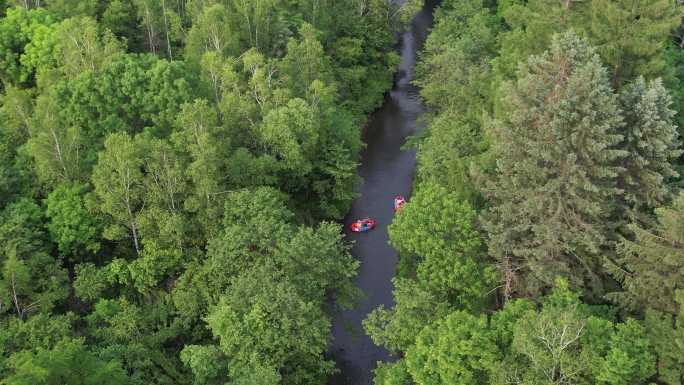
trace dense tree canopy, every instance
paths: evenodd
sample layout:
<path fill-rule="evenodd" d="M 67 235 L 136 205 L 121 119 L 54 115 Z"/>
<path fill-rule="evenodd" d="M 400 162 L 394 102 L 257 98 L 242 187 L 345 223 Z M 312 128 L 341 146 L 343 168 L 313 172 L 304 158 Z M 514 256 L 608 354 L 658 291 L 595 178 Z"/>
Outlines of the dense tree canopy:
<path fill-rule="evenodd" d="M 395 35 L 423 4 L 416 0 L 399 5 L 389 1 L 175 0 L 9 0 L 0 2 L 0 280 L 0 384 L 324 384 L 335 365 L 325 357 L 333 312 L 354 302 L 358 294 L 352 283 L 357 267 L 335 221 L 344 217 L 355 195 L 361 128 L 392 83 Z"/>
<path fill-rule="evenodd" d="M 354 199 L 362 128 L 393 83 L 397 34 L 423 5 L 421 0 L 0 0 L 0 384 L 324 385 L 337 368 L 328 355 L 332 316 L 360 298 L 353 279 L 359 267 L 339 226 Z M 434 11 L 434 25 L 418 59 L 415 83 L 427 108 L 425 129 L 408 142 L 418 150 L 414 193 L 389 226 L 390 243 L 400 254 L 394 286 L 394 306 L 374 309 L 362 324 L 373 341 L 389 350 L 397 359 L 378 365 L 374 378 L 377 385 L 529 384 L 674 385 L 684 383 L 684 318 L 682 134 L 684 119 L 684 45 L 681 4 L 673 0 L 442 0 Z"/>
<path fill-rule="evenodd" d="M 415 194 L 390 225 L 390 242 L 400 253 L 393 308 L 378 307 L 363 323 L 373 341 L 396 354 L 398 361 L 380 364 L 374 373 L 376 385 L 430 384 L 682 384 L 682 352 L 681 192 L 682 68 L 681 4 L 670 0 L 611 1 L 556 1 L 550 0 L 444 1 L 436 8 L 434 25 L 416 69 L 423 100 L 428 107 L 427 128 L 409 142 L 419 149 Z"/>

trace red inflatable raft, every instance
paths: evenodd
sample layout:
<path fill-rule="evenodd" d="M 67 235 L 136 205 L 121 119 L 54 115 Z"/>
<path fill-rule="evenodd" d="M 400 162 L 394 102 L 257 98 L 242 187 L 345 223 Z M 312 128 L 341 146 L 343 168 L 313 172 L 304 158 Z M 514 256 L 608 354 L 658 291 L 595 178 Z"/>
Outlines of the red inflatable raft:
<path fill-rule="evenodd" d="M 374 228 L 376 224 L 376 220 L 369 218 L 365 218 L 356 221 L 351 224 L 350 227 L 351 231 L 356 232 L 363 232 L 368 231 Z"/>
<path fill-rule="evenodd" d="M 397 195 L 394 199 L 394 211 L 396 212 L 401 209 L 406 202 L 404 197 L 400 195 Z"/>

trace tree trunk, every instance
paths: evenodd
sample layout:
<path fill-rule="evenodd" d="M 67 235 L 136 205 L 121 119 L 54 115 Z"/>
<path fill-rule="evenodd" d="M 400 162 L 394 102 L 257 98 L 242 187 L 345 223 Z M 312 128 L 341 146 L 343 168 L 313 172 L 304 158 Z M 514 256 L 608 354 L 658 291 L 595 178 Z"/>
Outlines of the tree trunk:
<path fill-rule="evenodd" d="M 168 52 L 169 60 L 173 60 L 170 43 L 169 32 L 169 28 L 167 18 L 165 3 L 165 0 L 162 0 L 162 9 L 164 21 L 165 30 L 166 34 L 167 52 Z"/>

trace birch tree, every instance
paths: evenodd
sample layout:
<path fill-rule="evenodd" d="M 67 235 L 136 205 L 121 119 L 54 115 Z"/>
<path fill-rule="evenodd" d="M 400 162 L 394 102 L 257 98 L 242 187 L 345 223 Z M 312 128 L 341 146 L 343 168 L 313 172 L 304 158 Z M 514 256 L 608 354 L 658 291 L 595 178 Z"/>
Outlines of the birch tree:
<path fill-rule="evenodd" d="M 118 240 L 128 238 L 132 240 L 135 251 L 139 256 L 141 249 L 138 228 L 138 216 L 144 205 L 143 176 L 142 172 L 143 160 L 133 141 L 127 134 L 119 133 L 114 133 L 109 135 L 105 141 L 104 149 L 99 155 L 98 162 L 93 171 L 92 179 L 99 202 L 99 209 L 111 218 L 112 224 L 105 229 L 104 236 L 112 240 Z"/>

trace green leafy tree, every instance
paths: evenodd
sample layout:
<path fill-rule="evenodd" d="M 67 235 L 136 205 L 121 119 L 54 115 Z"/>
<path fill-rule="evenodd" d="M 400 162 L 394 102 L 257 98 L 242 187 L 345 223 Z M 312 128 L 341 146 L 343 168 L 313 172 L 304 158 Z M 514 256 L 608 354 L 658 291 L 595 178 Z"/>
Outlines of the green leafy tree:
<path fill-rule="evenodd" d="M 145 36 L 139 32 L 138 27 L 137 14 L 131 11 L 135 6 L 132 0 L 112 0 L 107 2 L 106 6 L 103 11 L 99 21 L 102 26 L 110 31 L 117 37 L 125 39 L 129 51 L 134 52 L 143 52 L 144 40 Z"/>
<path fill-rule="evenodd" d="M 77 126 L 64 124 L 62 112 L 56 100 L 58 96 L 56 91 L 51 90 L 37 98 L 34 117 L 31 121 L 30 128 L 31 137 L 28 143 L 29 150 L 36 163 L 36 172 L 41 181 L 45 183 L 51 183 L 72 182 L 80 180 L 83 176 L 81 153 L 85 144 L 81 129 Z"/>
<path fill-rule="evenodd" d="M 584 371 L 591 365 L 580 356 L 580 340 L 585 330 L 585 322 L 575 308 L 576 304 L 569 307 L 556 308 L 552 307 L 543 309 L 539 314 L 535 312 L 528 312 L 515 324 L 512 348 L 519 356 L 520 366 L 525 367 L 521 376 L 524 382 L 543 384 L 561 384 L 565 382 L 580 382 Z"/>
<path fill-rule="evenodd" d="M 501 44 L 500 55 L 495 61 L 495 67 L 497 75 L 507 80 L 515 77 L 517 66 L 526 61 L 529 56 L 543 53 L 552 43 L 553 34 L 560 33 L 573 29 L 579 32 L 586 29 L 589 2 L 573 0 L 566 1 L 544 0 L 533 0 L 526 2 L 517 2 L 507 7 L 503 13 L 505 23 L 511 28 L 500 36 Z"/>
<path fill-rule="evenodd" d="M 349 247 L 344 243 L 339 224 L 322 222 L 315 228 L 300 226 L 289 236 L 279 241 L 277 254 L 272 257 L 304 297 L 323 305 L 326 297 L 332 296 L 338 304 L 343 307 L 351 307 L 358 294 L 356 289 L 351 280 L 355 276 L 359 263 L 349 254 Z"/>
<path fill-rule="evenodd" d="M 62 315 L 51 315 L 47 313 L 39 313 L 31 316 L 24 320 L 17 317 L 10 317 L 4 320 L 4 326 L 0 333 L 0 376 L 5 379 L 10 375 L 9 358 L 12 354 L 24 351 L 29 351 L 40 348 L 45 349 L 52 349 L 58 343 L 65 338 L 71 337 L 73 332 L 73 323 L 77 318 L 76 314 L 70 313 Z"/>
<path fill-rule="evenodd" d="M 186 39 L 185 54 L 187 60 L 199 62 L 205 52 L 216 52 L 220 57 L 237 56 L 239 45 L 238 36 L 235 30 L 237 29 L 233 23 L 234 19 L 224 5 L 219 3 L 205 7 L 200 15 L 195 19 Z"/>
<path fill-rule="evenodd" d="M 31 154 L 36 160 L 38 174 L 44 183 L 84 181 L 97 161 L 97 153 L 102 147 L 107 134 L 118 132 L 137 133 L 145 129 L 161 136 L 170 133 L 179 110 L 191 93 L 192 80 L 188 79 L 182 63 L 159 60 L 151 55 L 124 55 L 109 63 L 100 71 L 85 71 L 73 79 L 59 81 L 38 97 L 35 113 L 35 118 L 32 122 L 30 146 Z"/>
<path fill-rule="evenodd" d="M 154 54 L 164 54 L 171 61 L 174 57 L 174 47 L 180 38 L 181 30 L 181 20 L 177 13 L 171 6 L 172 0 L 162 0 L 158 1 L 150 0 L 133 0 L 133 4 L 138 16 L 140 27 L 145 33 L 145 40 L 148 51 Z"/>
<path fill-rule="evenodd" d="M 195 345 L 186 345 L 181 352 L 180 357 L 184 364 L 191 369 L 193 376 L 193 383 L 198 385 L 213 384 L 221 384 L 226 372 L 228 371 L 225 359 L 221 360 L 223 354 L 219 347 L 214 345 L 201 346 Z"/>
<path fill-rule="evenodd" d="M 175 146 L 183 150 L 190 160 L 185 173 L 191 182 L 192 193 L 185 202 L 185 207 L 192 212 L 196 212 L 205 218 L 200 219 L 206 228 L 216 228 L 216 221 L 220 221 L 222 210 L 220 199 L 225 186 L 225 161 L 230 156 L 227 152 L 231 147 L 230 138 L 225 135 L 218 124 L 217 112 L 210 106 L 206 100 L 197 100 L 192 103 L 184 105 L 176 121 L 177 130 L 172 134 L 172 140 Z"/>
<path fill-rule="evenodd" d="M 484 265 L 482 258 L 482 242 L 474 226 L 475 212 L 468 203 L 460 201 L 456 195 L 437 185 L 425 184 L 401 210 L 389 228 L 390 241 L 403 257 L 410 255 L 418 255 L 417 278 L 430 292 L 435 293 L 464 308 L 476 308 L 491 290 L 493 272 Z"/>
<path fill-rule="evenodd" d="M 293 225 L 294 214 L 287 206 L 286 195 L 272 188 L 262 187 L 231 192 L 226 195 L 223 224 L 223 229 L 208 242 L 206 259 L 202 264 L 188 267 L 174 290 L 174 299 L 181 312 L 190 319 L 206 313 L 206 308 L 216 304 L 220 296 L 228 289 L 231 279 L 257 266 L 272 264 L 288 278 L 288 283 L 296 288 L 299 294 L 312 303 L 322 306 L 328 296 L 334 296 L 341 306 L 348 305 L 357 294 L 350 282 L 358 266 L 340 237 L 339 226 L 324 222 L 315 228 Z"/>
<path fill-rule="evenodd" d="M 333 82 L 331 70 L 331 65 L 322 45 L 318 39 L 319 32 L 311 25 L 305 23 L 300 27 L 301 40 L 299 41 L 292 39 L 287 43 L 287 53 L 282 60 L 283 75 L 285 78 L 286 87 L 297 97 L 306 97 L 310 87 L 314 80 L 318 80 L 328 84 Z"/>
<path fill-rule="evenodd" d="M 106 228 L 103 235 L 107 238 L 113 240 L 118 240 L 131 237 L 136 253 L 140 255 L 141 249 L 137 219 L 141 210 L 144 197 L 142 168 L 143 162 L 141 154 L 131 138 L 127 134 L 116 133 L 110 135 L 105 142 L 105 149 L 100 154 L 98 163 L 94 169 L 92 177 L 96 195 L 98 199 L 99 209 L 112 218 L 112 224 Z"/>
<path fill-rule="evenodd" d="M 211 310 L 206 320 L 213 333 L 219 340 L 219 346 L 230 362 L 229 371 L 231 376 L 238 381 L 254 367 L 288 368 L 287 378 L 282 380 L 290 383 L 300 384 L 307 383 L 319 383 L 332 368 L 331 363 L 323 359 L 322 354 L 327 346 L 327 333 L 330 326 L 329 321 L 320 308 L 298 295 L 296 288 L 281 277 L 271 268 L 264 266 L 245 273 L 234 280 L 228 293 L 222 297 L 218 305 Z"/>
<path fill-rule="evenodd" d="M 498 359 L 496 348 L 487 329 L 487 321 L 484 315 L 478 317 L 461 311 L 457 311 L 423 329 L 417 337 L 416 342 L 406 353 L 406 368 L 418 385 L 439 384 L 487 384 L 487 369 L 493 361 Z"/>
<path fill-rule="evenodd" d="M 74 17 L 52 25 L 50 30 L 46 31 L 46 36 L 35 37 L 27 46 L 21 60 L 22 64 L 35 70 L 40 75 L 51 69 L 58 69 L 67 78 L 71 79 L 86 71 L 99 71 L 107 64 L 123 53 L 121 45 L 109 32 L 100 28 L 94 19 L 87 17 Z"/>
<path fill-rule="evenodd" d="M 403 385 L 410 382 L 411 378 L 406 368 L 406 364 L 404 360 L 399 360 L 399 361 L 392 363 L 379 362 L 377 367 L 374 371 L 374 383 L 378 385 Z"/>
<path fill-rule="evenodd" d="M 487 96 L 491 74 L 491 61 L 496 53 L 497 20 L 480 0 L 472 0 L 463 2 L 450 2 L 441 6 L 436 14 L 435 25 L 425 44 L 424 53 L 416 69 L 418 83 L 421 87 L 421 95 L 429 106 L 439 111 L 452 108 L 468 115 L 465 120 L 478 120 L 482 111 L 483 99 Z"/>
<path fill-rule="evenodd" d="M 143 183 L 145 207 L 139 218 L 139 224 L 141 235 L 146 249 L 145 255 L 157 260 L 147 264 L 167 267 L 159 271 L 158 275 L 168 274 L 172 270 L 179 267 L 179 257 L 184 251 L 188 253 L 188 247 L 201 243 L 192 240 L 194 232 L 189 218 L 184 210 L 184 203 L 189 191 L 188 185 L 184 171 L 185 165 L 184 160 L 166 140 L 152 138 L 151 136 L 142 134 L 135 137 L 135 146 L 143 157 L 144 179 Z M 164 259 L 167 263 L 159 263 Z"/>
<path fill-rule="evenodd" d="M 492 61 L 497 51 L 498 22 L 481 0 L 462 2 L 444 2 L 435 13 L 435 25 L 425 44 L 424 52 L 416 68 L 417 84 L 421 85 L 421 95 L 430 108 L 436 112 L 430 119 L 428 126 L 418 142 L 418 169 L 417 174 L 419 183 L 433 183 L 442 185 L 463 199 L 477 204 L 480 196 L 471 175 L 472 165 L 483 163 L 483 154 L 487 148 L 482 119 L 483 111 L 491 111 L 493 87 L 492 74 Z"/>
<path fill-rule="evenodd" d="M 258 133 L 260 139 L 273 155 L 282 160 L 283 167 L 295 175 L 304 175 L 311 172 L 313 166 L 311 161 L 317 151 L 317 144 L 320 133 L 317 129 L 315 112 L 303 99 L 292 99 L 284 106 L 271 110 L 264 118 L 264 122 Z"/>
<path fill-rule="evenodd" d="M 33 74 L 30 68 L 26 68 L 21 65 L 20 60 L 24 52 L 26 45 L 32 41 L 35 35 L 39 35 L 47 30 L 49 25 L 53 22 L 52 18 L 46 10 L 42 9 L 29 10 L 25 8 L 14 7 L 7 10 L 5 15 L 0 20 L 0 52 L 2 52 L 0 59 L 0 78 L 5 85 L 19 85 L 23 83 L 28 82 Z"/>
<path fill-rule="evenodd" d="M 11 86 L 5 88 L 4 93 L 0 98 L 0 120 L 4 123 L 0 128 L 0 209 L 20 196 L 31 196 L 33 192 L 35 175 L 35 169 L 33 164 L 27 164 L 27 158 L 24 144 L 28 140 L 30 122 L 33 111 L 33 93 L 29 90 L 22 90 Z"/>
<path fill-rule="evenodd" d="M 279 0 L 256 0 L 252 1 L 238 0 L 228 1 L 231 10 L 231 14 L 235 15 L 237 24 L 235 25 L 240 25 L 239 32 L 242 48 L 251 47 L 255 48 L 259 52 L 269 53 L 273 52 L 279 43 L 278 38 L 283 27 L 280 20 L 278 20 L 278 10 Z"/>
<path fill-rule="evenodd" d="M 557 280 L 555 289 L 536 304 L 528 300 L 512 300 L 489 317 L 457 310 L 438 320 L 427 324 L 417 336 L 414 344 L 407 349 L 404 359 L 394 367 L 383 367 L 379 374 L 381 380 L 406 378 L 402 367 L 404 363 L 411 380 L 403 380 L 420 385 L 464 383 L 473 384 L 534 384 L 557 385 L 570 383 L 579 384 L 647 384 L 656 370 L 654 350 L 646 328 L 632 318 L 620 323 L 614 322 L 599 310 L 581 302 L 579 295 L 569 290 L 567 281 Z"/>
<path fill-rule="evenodd" d="M 94 340 L 94 348 L 99 357 L 106 360 L 119 362 L 128 375 L 126 383 L 131 385 L 182 383 L 189 383 L 187 374 L 181 370 L 182 365 L 177 355 L 177 348 L 168 349 L 173 339 L 178 337 L 180 332 L 172 320 L 173 307 L 168 296 L 160 293 L 148 297 L 147 303 L 136 304 L 124 299 L 112 300 L 100 299 L 95 305 L 92 312 L 85 317 L 89 334 Z"/>
<path fill-rule="evenodd" d="M 29 199 L 23 198 L 6 207 L 0 216 L 0 269 L 0 303 L 2 307 L 2 313 L 9 312 L 15 313 L 17 317 L 24 319 L 31 314 L 38 312 L 49 312 L 68 295 L 67 273 L 50 253 L 51 249 L 45 229 L 44 217 L 41 208 Z"/>
<path fill-rule="evenodd" d="M 65 19 L 76 16 L 88 16 L 93 17 L 97 16 L 100 5 L 97 0 L 77 0 L 73 1 L 67 0 L 47 0 L 45 6 L 50 13 L 60 19 Z"/>
<path fill-rule="evenodd" d="M 53 240 L 57 244 L 60 251 L 63 255 L 70 256 L 78 260 L 89 253 L 96 253 L 100 248 L 100 238 L 101 224 L 87 207 L 86 200 L 87 187 L 82 185 L 71 186 L 67 185 L 60 185 L 49 194 L 46 200 L 46 214 L 50 221 L 47 227 Z"/>
<path fill-rule="evenodd" d="M 119 362 L 102 360 L 87 350 L 83 340 L 78 339 L 73 340 L 67 339 L 61 341 L 52 349 L 39 348 L 36 352 L 25 351 L 13 355 L 10 359 L 10 365 L 13 373 L 1 382 L 7 385 L 26 385 L 30 384 L 43 385 L 59 385 L 63 384 L 86 385 L 93 385 L 97 384 L 110 385 L 127 384 L 126 375 Z"/>
<path fill-rule="evenodd" d="M 364 329 L 376 345 L 382 345 L 394 353 L 403 352 L 413 345 L 419 332 L 432 322 L 445 316 L 450 305 L 438 295 L 425 289 L 418 283 L 409 279 L 395 279 L 393 295 L 395 306 L 390 309 L 385 309 L 383 305 L 372 311 L 363 322 Z M 386 369 L 394 371 L 399 369 Z"/>
<path fill-rule="evenodd" d="M 417 1 L 398 2 L 374 1 L 363 2 L 330 2 L 329 14 L 334 18 L 331 24 L 337 39 L 329 43 L 334 70 L 340 92 L 344 97 L 344 104 L 357 120 L 363 121 L 368 113 L 380 106 L 384 92 L 392 86 L 392 76 L 399 62 L 399 56 L 393 51 L 386 48 L 393 45 L 395 40 L 395 32 L 403 28 L 401 19 L 410 13 Z M 403 5 L 407 6 L 402 9 L 409 12 L 403 13 L 397 8 Z"/>
<path fill-rule="evenodd" d="M 650 343 L 646 337 L 646 329 L 636 321 L 629 318 L 626 322 L 617 324 L 615 333 L 611 336 L 610 349 L 604 359 L 601 372 L 597 376 L 598 381 L 609 384 L 622 385 L 643 383 L 655 374 L 656 369 L 655 364 L 655 357 Z"/>

